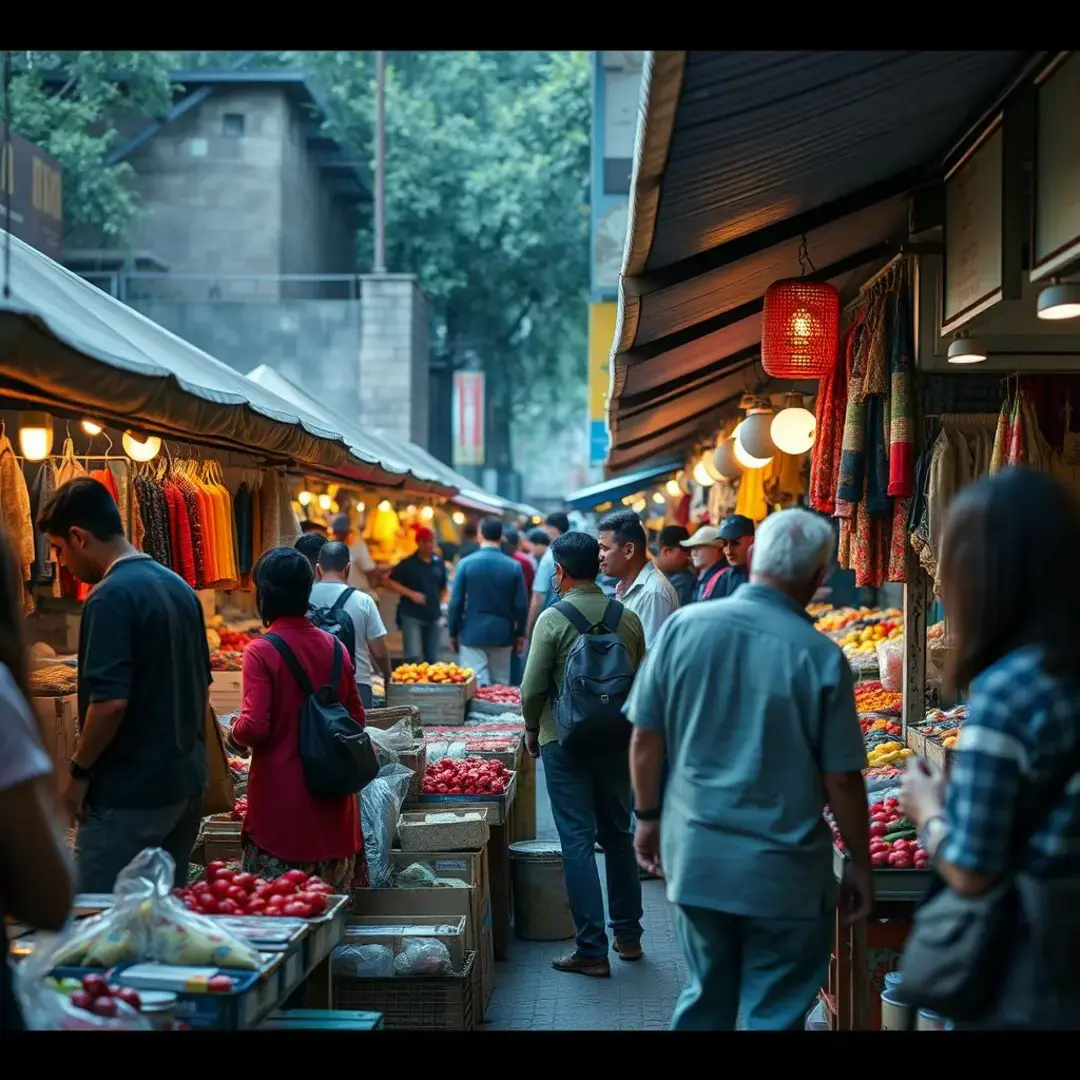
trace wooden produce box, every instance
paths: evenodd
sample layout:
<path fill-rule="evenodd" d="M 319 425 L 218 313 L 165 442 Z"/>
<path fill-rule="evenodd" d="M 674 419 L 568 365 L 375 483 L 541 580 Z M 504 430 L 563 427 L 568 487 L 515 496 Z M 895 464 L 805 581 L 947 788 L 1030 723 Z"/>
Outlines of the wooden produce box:
<path fill-rule="evenodd" d="M 938 737 L 926 737 L 924 741 L 924 755 L 944 770 L 947 768 L 946 758 L 946 750 Z"/>
<path fill-rule="evenodd" d="M 242 822 L 226 818 L 215 817 L 204 819 L 199 839 L 202 845 L 204 861 L 199 864 L 205 866 L 216 859 L 225 862 L 239 860 L 241 856 L 241 844 Z"/>
<path fill-rule="evenodd" d="M 351 980 L 335 980 L 333 987 L 333 1009 L 372 1011 L 382 1015 L 385 1028 L 389 1030 L 423 1030 L 474 1031 L 477 1019 L 474 995 L 474 979 L 475 953 L 469 952 L 461 973 L 439 976 L 409 976 L 379 979 Z"/>
<path fill-rule="evenodd" d="M 407 800 L 418 799 L 422 793 L 423 782 L 427 764 L 426 757 L 426 746 L 424 742 L 420 741 L 407 751 L 398 754 L 400 764 L 412 770 L 413 774 L 407 795 Z"/>
<path fill-rule="evenodd" d="M 68 776 L 68 764 L 74 754 L 77 741 L 77 694 L 55 697 L 33 697 L 31 701 L 39 721 L 46 749 L 52 761 L 58 782 L 62 783 Z"/>
<path fill-rule="evenodd" d="M 424 732 L 419 709 L 411 705 L 402 706 L 374 708 L 365 711 L 365 725 L 382 730 L 386 730 L 393 727 L 403 720 L 407 721 L 407 728 L 419 739 L 423 739 Z"/>
<path fill-rule="evenodd" d="M 536 760 L 526 753 L 523 744 L 519 754 L 520 763 L 517 768 L 517 789 L 514 807 L 513 824 L 510 838 L 511 842 L 537 839 Z"/>
<path fill-rule="evenodd" d="M 925 756 L 925 747 L 926 737 L 914 727 L 908 727 L 906 737 L 906 745 L 910 749 L 918 756 Z"/>
<path fill-rule="evenodd" d="M 468 809 L 432 807 L 424 810 L 408 810 L 402 813 L 398 822 L 398 835 L 402 851 L 416 853 L 450 851 L 454 850 L 473 851 L 485 847 L 490 837 L 488 807 L 472 807 Z"/>
<path fill-rule="evenodd" d="M 29 641 L 49 645 L 57 654 L 69 654 L 77 652 L 78 648 L 81 619 L 81 613 L 52 610 L 38 612 L 29 616 L 27 620 L 27 633 Z"/>
<path fill-rule="evenodd" d="M 242 704 L 242 673 L 234 671 L 213 671 L 210 692 L 210 704 L 219 717 L 223 717 L 239 712 Z"/>
<path fill-rule="evenodd" d="M 464 726 L 468 702 L 475 696 L 476 686 L 475 676 L 471 676 L 464 684 L 405 684 L 392 682 L 387 688 L 387 707 L 414 706 L 419 709 L 422 723 L 426 725 L 445 726 Z"/>
<path fill-rule="evenodd" d="M 345 937 L 342 944 L 349 945 L 377 944 L 386 946 L 396 955 L 403 949 L 405 940 L 411 938 L 430 938 L 443 943 L 449 953 L 454 972 L 463 969 L 467 950 L 465 946 L 468 920 L 467 914 L 454 917 L 449 915 L 426 915 L 406 916 L 395 914 L 391 915 L 352 915 L 347 918 Z M 436 928 L 453 927 L 453 931 L 436 932 Z"/>

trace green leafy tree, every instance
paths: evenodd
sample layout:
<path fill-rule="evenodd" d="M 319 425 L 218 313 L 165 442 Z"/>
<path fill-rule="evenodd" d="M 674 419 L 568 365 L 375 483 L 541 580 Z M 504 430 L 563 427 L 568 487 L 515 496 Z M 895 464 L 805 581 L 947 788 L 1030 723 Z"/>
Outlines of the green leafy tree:
<path fill-rule="evenodd" d="M 489 464 L 509 465 L 511 419 L 553 424 L 579 420 L 584 405 L 587 329 L 589 145 L 591 116 L 590 69 L 586 53 L 548 52 L 394 52 L 387 55 L 386 102 L 387 269 L 415 273 L 435 306 L 435 359 L 456 368 L 479 365 L 485 372 L 489 401 Z M 368 52 L 287 53 L 285 61 L 306 70 L 328 99 L 334 135 L 374 158 L 374 55 Z M 371 266 L 372 234 L 369 226 L 359 236 L 360 265 Z"/>
<path fill-rule="evenodd" d="M 65 227 L 69 231 L 80 226 L 98 226 L 107 236 L 121 238 L 138 210 L 137 195 L 127 183 L 133 169 L 127 162 L 107 164 L 107 153 L 121 140 L 124 125 L 164 115 L 172 103 L 173 90 L 169 75 L 175 64 L 173 54 L 153 51 L 109 52 L 15 52 L 11 53 L 12 79 L 10 90 L 12 128 L 58 161 L 63 168 Z"/>

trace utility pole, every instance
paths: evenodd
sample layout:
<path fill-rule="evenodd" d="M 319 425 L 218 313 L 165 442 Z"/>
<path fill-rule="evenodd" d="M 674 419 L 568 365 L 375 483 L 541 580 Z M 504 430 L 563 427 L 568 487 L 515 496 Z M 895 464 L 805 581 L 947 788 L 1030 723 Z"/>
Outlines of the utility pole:
<path fill-rule="evenodd" d="M 373 271 L 378 274 L 386 272 L 385 253 L 385 62 L 385 53 L 381 50 L 376 52 L 376 153 L 374 207 L 374 264 Z"/>

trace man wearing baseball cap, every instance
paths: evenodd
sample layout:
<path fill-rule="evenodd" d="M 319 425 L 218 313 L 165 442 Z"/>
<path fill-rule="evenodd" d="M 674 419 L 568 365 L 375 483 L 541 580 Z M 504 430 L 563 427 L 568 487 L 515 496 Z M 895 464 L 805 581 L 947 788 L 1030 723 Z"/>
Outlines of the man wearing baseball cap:
<path fill-rule="evenodd" d="M 731 595 L 749 579 L 750 552 L 754 541 L 755 527 L 752 520 L 742 515 L 734 514 L 725 519 L 719 529 L 719 536 L 728 566 L 727 572 L 722 575 L 713 593 L 712 598 L 723 598 Z"/>
<path fill-rule="evenodd" d="M 694 595 L 695 601 L 712 599 L 722 576 L 728 568 L 724 554 L 719 529 L 710 525 L 700 527 L 689 539 L 681 541 L 681 546 L 689 550 L 692 565 L 697 574 L 697 584 Z"/>
<path fill-rule="evenodd" d="M 401 596 L 397 613 L 398 623 L 403 635 L 403 648 L 406 662 L 437 663 L 439 650 L 441 606 L 447 595 L 448 578 L 444 561 L 435 551 L 435 533 L 429 528 L 422 526 L 415 530 L 417 551 L 397 564 L 391 572 L 386 582 L 387 587 Z"/>

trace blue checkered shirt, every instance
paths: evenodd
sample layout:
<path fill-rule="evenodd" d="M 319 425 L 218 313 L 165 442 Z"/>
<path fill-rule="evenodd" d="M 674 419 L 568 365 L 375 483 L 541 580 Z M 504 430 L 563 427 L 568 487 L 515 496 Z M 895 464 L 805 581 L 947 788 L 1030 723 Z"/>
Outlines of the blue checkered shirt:
<path fill-rule="evenodd" d="M 1080 739 L 1080 682 L 1068 682 L 1048 674 L 1043 668 L 1041 647 L 1027 646 L 1011 652 L 985 670 L 972 684 L 968 717 L 957 742 L 957 751 L 947 790 L 946 817 L 950 830 L 940 856 L 960 869 L 999 877 L 1012 864 L 1037 876 L 1054 876 L 1080 872 L 1080 773 L 1074 774 L 1048 817 L 1026 845 L 1012 837 L 1038 814 L 1039 797 L 1069 757 L 1075 760 Z"/>

